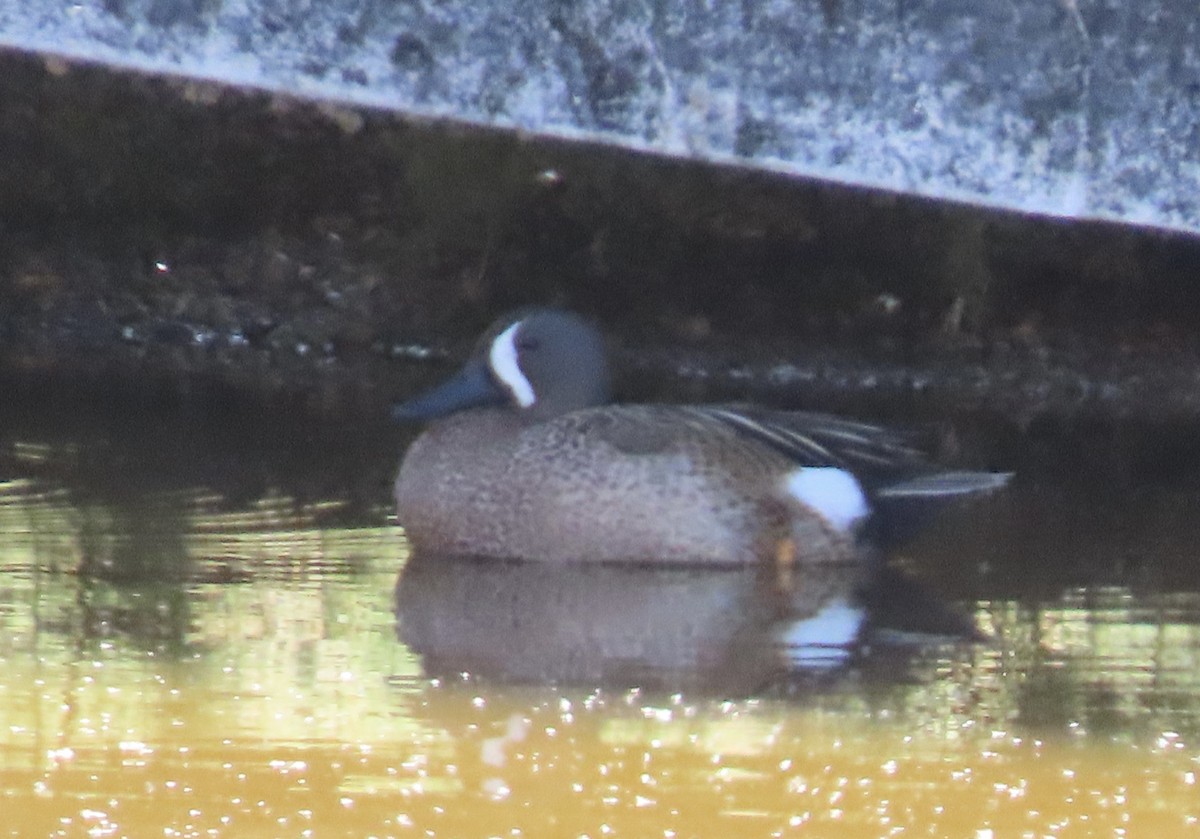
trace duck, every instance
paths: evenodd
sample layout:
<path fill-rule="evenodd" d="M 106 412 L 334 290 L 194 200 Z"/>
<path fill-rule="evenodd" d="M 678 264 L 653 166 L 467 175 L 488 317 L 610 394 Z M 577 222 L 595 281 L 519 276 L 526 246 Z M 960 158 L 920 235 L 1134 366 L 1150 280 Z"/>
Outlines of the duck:
<path fill-rule="evenodd" d="M 481 337 L 465 365 L 447 381 L 392 408 L 394 421 L 428 423 L 404 454 L 394 486 L 397 517 L 414 552 L 458 557 L 561 563 L 584 562 L 660 564 L 714 567 L 769 563 L 790 568 L 859 560 L 859 546 L 877 509 L 895 501 L 936 501 L 996 491 L 1008 483 L 1011 473 L 941 469 L 930 461 L 906 432 L 821 412 L 776 410 L 747 404 L 614 404 L 606 346 L 598 327 L 574 312 L 553 308 L 528 308 L 502 316 Z"/>

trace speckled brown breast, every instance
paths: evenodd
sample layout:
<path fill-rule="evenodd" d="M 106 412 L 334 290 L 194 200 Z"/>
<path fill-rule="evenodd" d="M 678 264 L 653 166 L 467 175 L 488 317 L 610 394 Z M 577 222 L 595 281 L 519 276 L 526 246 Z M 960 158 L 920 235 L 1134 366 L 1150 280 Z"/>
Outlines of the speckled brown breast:
<path fill-rule="evenodd" d="M 395 486 L 398 517 L 415 549 L 432 553 L 552 561 L 648 562 L 707 564 L 740 564 L 765 559 L 793 563 L 845 558 L 849 540 L 832 530 L 810 510 L 780 494 L 780 480 L 795 466 L 780 454 L 724 426 L 666 406 L 625 406 L 584 409 L 541 423 L 527 424 L 512 411 L 495 409 L 470 410 L 435 423 L 412 444 L 403 461 Z"/>

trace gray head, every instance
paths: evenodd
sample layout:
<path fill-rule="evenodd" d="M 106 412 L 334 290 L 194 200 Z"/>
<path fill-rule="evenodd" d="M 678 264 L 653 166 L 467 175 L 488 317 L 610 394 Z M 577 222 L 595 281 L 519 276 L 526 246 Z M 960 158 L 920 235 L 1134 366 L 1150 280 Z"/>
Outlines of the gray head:
<path fill-rule="evenodd" d="M 555 309 L 526 309 L 501 318 L 484 334 L 471 358 L 457 375 L 433 390 L 393 408 L 393 417 L 400 420 L 424 420 L 483 405 L 508 405 L 532 420 L 542 420 L 583 408 L 607 403 L 610 399 L 609 376 L 603 340 L 594 326 L 575 314 Z"/>

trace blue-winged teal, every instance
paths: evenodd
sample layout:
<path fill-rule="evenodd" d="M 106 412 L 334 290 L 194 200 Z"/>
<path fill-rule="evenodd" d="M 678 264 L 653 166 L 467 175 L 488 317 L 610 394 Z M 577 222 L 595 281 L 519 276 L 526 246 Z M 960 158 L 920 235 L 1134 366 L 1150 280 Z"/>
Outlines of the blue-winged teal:
<path fill-rule="evenodd" d="M 905 436 L 876 426 L 816 413 L 772 411 L 744 406 L 611 405 L 603 339 L 589 323 L 568 312 L 541 308 L 516 313 L 496 323 L 481 339 L 476 352 L 456 377 L 422 396 L 397 406 L 393 415 L 400 420 L 438 419 L 408 448 L 395 483 L 398 517 L 415 549 L 440 554 L 552 561 L 654 562 L 737 565 L 766 559 L 796 564 L 845 557 L 875 503 L 891 498 L 942 497 L 995 489 L 1009 476 L 983 472 L 933 472 Z"/>

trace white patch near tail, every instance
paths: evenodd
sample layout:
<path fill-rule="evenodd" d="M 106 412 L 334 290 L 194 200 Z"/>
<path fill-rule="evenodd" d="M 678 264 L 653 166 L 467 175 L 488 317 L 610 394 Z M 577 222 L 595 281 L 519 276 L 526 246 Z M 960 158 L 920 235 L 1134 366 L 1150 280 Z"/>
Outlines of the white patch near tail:
<path fill-rule="evenodd" d="M 814 511 L 835 528 L 844 532 L 852 530 L 856 524 L 869 515 L 870 508 L 863 488 L 851 473 L 835 467 L 803 467 L 792 472 L 785 478 L 784 487 L 786 492 L 806 507 Z"/>
<path fill-rule="evenodd" d="M 532 386 L 520 369 L 517 349 L 515 343 L 516 334 L 522 322 L 518 321 L 507 328 L 493 340 L 488 357 L 489 365 L 494 373 L 521 408 L 530 408 L 536 401 L 536 395 Z"/>

